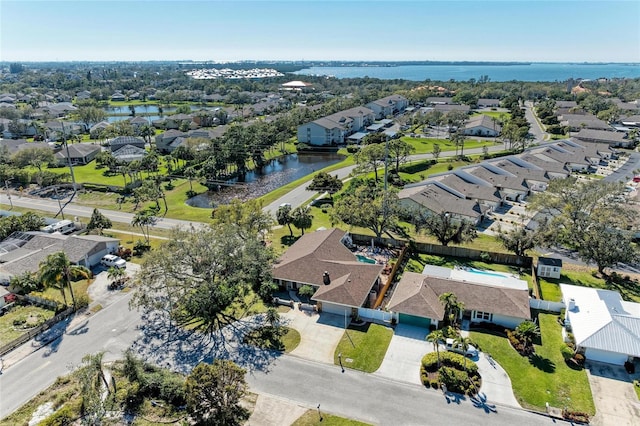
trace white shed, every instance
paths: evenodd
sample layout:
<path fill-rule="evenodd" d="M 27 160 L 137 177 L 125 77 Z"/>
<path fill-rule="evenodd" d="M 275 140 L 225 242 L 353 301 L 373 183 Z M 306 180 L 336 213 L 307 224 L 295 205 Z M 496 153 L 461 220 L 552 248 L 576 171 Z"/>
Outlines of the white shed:
<path fill-rule="evenodd" d="M 550 278 L 559 279 L 560 277 L 562 266 L 562 260 L 557 258 L 544 257 L 540 257 L 537 264 L 536 273 L 538 277 Z"/>

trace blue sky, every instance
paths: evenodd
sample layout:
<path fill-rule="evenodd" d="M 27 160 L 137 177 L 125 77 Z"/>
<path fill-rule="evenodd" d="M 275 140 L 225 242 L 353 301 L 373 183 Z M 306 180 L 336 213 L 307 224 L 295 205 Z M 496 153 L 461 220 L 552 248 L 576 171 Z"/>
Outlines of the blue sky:
<path fill-rule="evenodd" d="M 531 0 L 475 1 L 405 1 L 401 0 L 367 1 L 296 0 L 284 1 L 222 1 L 212 0 L 190 1 L 137 0 L 119 1 L 80 0 L 69 1 L 0 0 L 0 61 L 135 60 L 306 60 L 438 60 L 640 62 L 640 1 Z"/>

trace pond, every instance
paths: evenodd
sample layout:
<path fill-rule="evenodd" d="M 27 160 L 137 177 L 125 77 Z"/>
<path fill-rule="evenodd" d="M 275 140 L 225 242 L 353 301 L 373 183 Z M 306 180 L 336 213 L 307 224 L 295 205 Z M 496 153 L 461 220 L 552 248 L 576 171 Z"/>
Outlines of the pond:
<path fill-rule="evenodd" d="M 291 154 L 271 161 L 260 170 L 248 172 L 243 180 L 235 179 L 227 182 L 230 186 L 221 186 L 220 191 L 210 191 L 193 197 L 185 202 L 189 205 L 194 207 L 209 208 L 222 204 L 228 204 L 232 199 L 237 198 L 244 200 L 253 199 L 266 194 L 280 187 L 324 168 L 342 161 L 346 157 L 336 154 Z"/>
<path fill-rule="evenodd" d="M 159 114 L 159 105 L 137 105 L 133 107 L 137 115 L 138 114 Z M 103 107 L 104 111 L 108 114 L 130 114 L 130 110 L 129 106 L 114 106 L 112 107 Z M 166 113 L 174 112 L 176 109 L 176 107 L 163 107 L 163 112 Z"/>

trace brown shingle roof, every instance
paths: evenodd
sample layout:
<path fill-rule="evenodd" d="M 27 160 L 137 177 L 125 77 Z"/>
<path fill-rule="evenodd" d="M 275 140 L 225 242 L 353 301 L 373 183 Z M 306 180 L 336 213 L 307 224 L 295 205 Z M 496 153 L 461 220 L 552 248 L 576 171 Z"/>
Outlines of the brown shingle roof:
<path fill-rule="evenodd" d="M 382 265 L 376 265 L 359 262 L 353 253 L 342 244 L 341 240 L 345 232 L 338 229 L 330 229 L 305 234 L 289 248 L 274 267 L 273 272 L 274 278 L 294 282 L 308 284 L 319 287 L 312 299 L 316 300 L 357 307 L 362 306 L 367 298 L 383 267 Z M 330 284 L 326 285 L 323 281 L 323 275 L 325 271 L 329 274 Z"/>
<path fill-rule="evenodd" d="M 459 301 L 464 303 L 464 310 L 479 311 L 519 318 L 531 319 L 528 291 L 477 284 L 433 277 L 406 271 L 397 286 L 387 308 L 392 311 L 428 318 L 442 320 L 444 316 L 444 308 L 439 300 L 439 296 L 448 292 L 454 293 Z"/>

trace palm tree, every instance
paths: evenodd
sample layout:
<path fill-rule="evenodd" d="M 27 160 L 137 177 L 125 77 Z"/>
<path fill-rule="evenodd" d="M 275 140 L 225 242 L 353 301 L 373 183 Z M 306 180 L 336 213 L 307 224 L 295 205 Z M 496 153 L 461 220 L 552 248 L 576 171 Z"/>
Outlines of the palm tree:
<path fill-rule="evenodd" d="M 464 308 L 464 303 L 458 301 L 457 296 L 453 293 L 447 292 L 440 295 L 439 299 L 442 304 L 443 302 L 445 313 L 445 319 L 447 319 L 450 325 L 455 326 L 460 313 Z"/>
<path fill-rule="evenodd" d="M 107 278 L 114 284 L 118 283 L 125 275 L 125 271 L 123 269 L 116 267 L 112 266 L 108 269 Z"/>
<path fill-rule="evenodd" d="M 85 267 L 71 264 L 67 256 L 64 252 L 59 252 L 48 255 L 46 259 L 40 263 L 40 279 L 45 287 L 51 287 L 60 289 L 65 305 L 67 304 L 66 298 L 65 287 L 68 287 L 71 295 L 74 311 L 76 308 L 76 301 L 71 282 L 71 277 L 80 277 L 88 279 L 91 277 L 91 271 Z"/>
<path fill-rule="evenodd" d="M 540 335 L 540 331 L 538 327 L 534 322 L 530 321 L 524 321 L 517 326 L 515 330 L 516 334 L 522 339 L 525 344 L 525 346 L 529 346 L 533 344 L 533 340 Z"/>
<path fill-rule="evenodd" d="M 104 352 L 99 352 L 94 355 L 88 354 L 83 357 L 83 361 L 86 367 L 93 374 L 95 374 L 95 388 L 98 389 L 101 387 L 101 383 L 103 383 L 108 393 L 111 391 L 107 380 L 104 372 L 102 358 L 103 360 Z"/>
<path fill-rule="evenodd" d="M 441 330 L 434 330 L 427 335 L 426 340 L 428 342 L 432 343 L 437 353 L 437 356 L 438 368 L 440 367 L 439 346 L 439 342 L 444 341 L 445 337 L 443 331 Z"/>
<path fill-rule="evenodd" d="M 471 340 L 467 337 L 465 337 L 460 334 L 458 334 L 454 340 L 454 345 L 459 346 L 462 351 L 462 352 L 464 359 L 464 369 L 466 373 L 466 370 L 467 357 L 466 355 L 470 345 L 471 345 Z"/>

